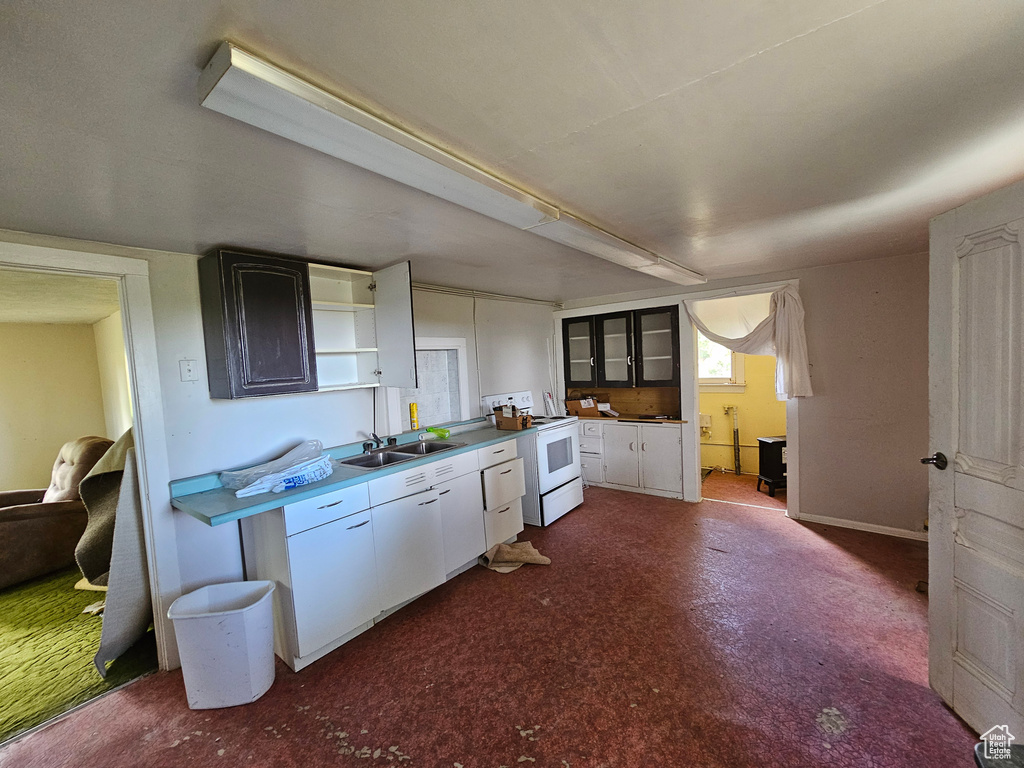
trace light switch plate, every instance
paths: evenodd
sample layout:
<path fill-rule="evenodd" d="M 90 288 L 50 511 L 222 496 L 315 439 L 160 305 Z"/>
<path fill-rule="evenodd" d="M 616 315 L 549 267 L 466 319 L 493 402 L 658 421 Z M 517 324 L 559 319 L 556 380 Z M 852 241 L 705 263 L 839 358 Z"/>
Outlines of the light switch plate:
<path fill-rule="evenodd" d="M 192 360 L 183 359 L 179 361 L 180 377 L 182 382 L 198 381 L 197 360 Z"/>

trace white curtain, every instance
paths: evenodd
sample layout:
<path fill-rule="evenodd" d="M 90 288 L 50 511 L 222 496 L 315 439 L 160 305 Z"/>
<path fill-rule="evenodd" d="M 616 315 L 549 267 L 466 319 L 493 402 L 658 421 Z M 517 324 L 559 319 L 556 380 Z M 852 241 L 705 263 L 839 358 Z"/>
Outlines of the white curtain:
<path fill-rule="evenodd" d="M 777 358 L 776 379 L 776 393 L 779 400 L 812 395 L 804 325 L 804 311 L 798 293 L 793 286 L 787 285 L 769 294 L 759 294 L 713 299 L 690 299 L 683 302 L 692 323 L 707 338 L 735 352 L 756 355 L 773 355 Z"/>

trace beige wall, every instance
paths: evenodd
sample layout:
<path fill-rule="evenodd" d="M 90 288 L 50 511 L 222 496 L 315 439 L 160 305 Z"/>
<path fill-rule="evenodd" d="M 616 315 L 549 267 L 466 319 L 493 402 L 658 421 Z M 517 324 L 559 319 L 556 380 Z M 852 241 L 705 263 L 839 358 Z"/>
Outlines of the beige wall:
<path fill-rule="evenodd" d="M 0 327 L 0 347 L 3 351 L 4 362 L 0 370 L 0 490 L 47 488 L 56 456 L 64 442 L 86 435 L 104 435 L 106 430 L 94 334 L 91 326 L 63 324 L 18 324 L 2 323 Z"/>
<path fill-rule="evenodd" d="M 106 429 L 106 435 L 109 439 L 116 440 L 132 426 L 132 409 L 125 353 L 121 312 L 117 311 L 109 317 L 94 324 L 93 328 L 104 409 Z"/>
<path fill-rule="evenodd" d="M 733 417 L 724 413 L 725 405 L 737 406 L 741 452 L 741 471 L 747 474 L 757 474 L 759 470 L 757 437 L 786 435 L 786 402 L 777 400 L 775 390 L 775 377 L 776 359 L 772 356 L 743 355 L 746 385 L 743 392 L 718 392 L 700 391 L 700 413 L 710 415 L 712 420 L 711 436 L 701 438 L 701 464 L 705 467 L 723 467 L 730 471 L 734 468 L 733 433 Z"/>

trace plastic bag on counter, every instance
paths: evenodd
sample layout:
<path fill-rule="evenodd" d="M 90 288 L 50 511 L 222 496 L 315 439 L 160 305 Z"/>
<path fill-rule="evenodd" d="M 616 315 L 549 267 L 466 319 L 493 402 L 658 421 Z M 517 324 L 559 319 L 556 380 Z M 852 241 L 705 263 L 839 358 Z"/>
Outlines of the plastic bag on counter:
<path fill-rule="evenodd" d="M 335 469 L 330 456 L 323 451 L 322 443 L 318 440 L 310 440 L 302 443 L 276 460 L 242 470 L 220 472 L 220 479 L 223 486 L 235 490 L 236 497 L 241 498 L 271 491 L 276 493 L 284 490 L 318 481 L 331 475 Z"/>

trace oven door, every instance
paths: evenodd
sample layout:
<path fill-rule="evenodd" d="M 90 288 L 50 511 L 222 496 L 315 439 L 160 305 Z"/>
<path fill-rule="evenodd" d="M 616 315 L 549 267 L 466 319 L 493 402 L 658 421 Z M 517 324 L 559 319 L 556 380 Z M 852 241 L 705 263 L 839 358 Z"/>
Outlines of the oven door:
<path fill-rule="evenodd" d="M 575 478 L 580 477 L 580 466 L 577 424 L 575 422 L 566 426 L 539 431 L 537 435 L 537 447 L 539 484 L 539 490 L 542 494 L 554 489 Z"/>

